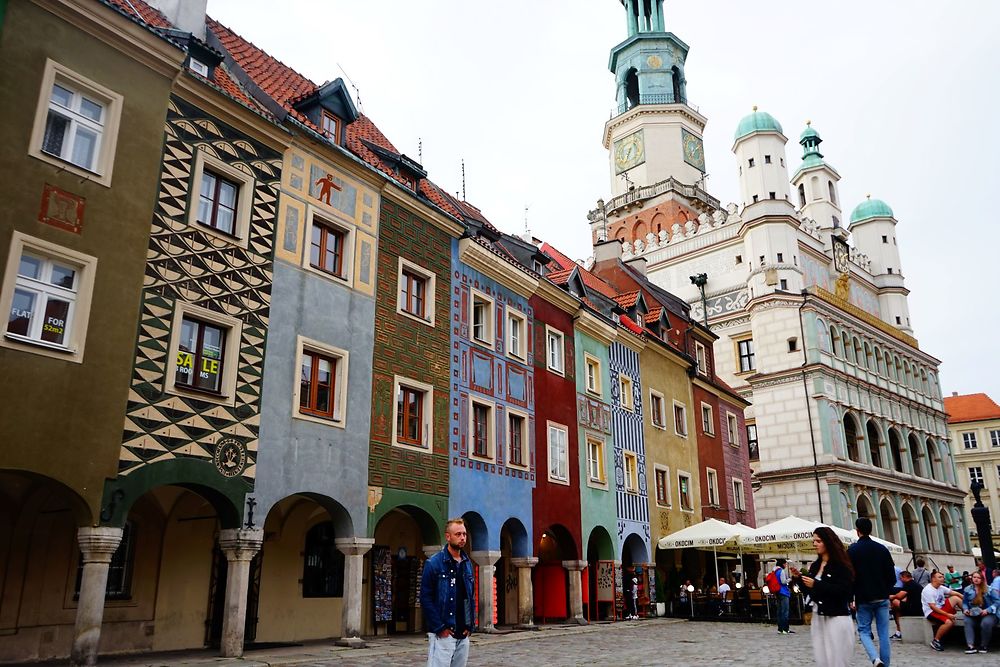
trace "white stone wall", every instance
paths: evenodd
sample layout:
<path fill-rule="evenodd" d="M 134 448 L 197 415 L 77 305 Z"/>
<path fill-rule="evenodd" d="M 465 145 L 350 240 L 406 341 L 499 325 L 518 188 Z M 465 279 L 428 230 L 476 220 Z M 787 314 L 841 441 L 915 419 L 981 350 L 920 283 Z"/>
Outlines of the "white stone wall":
<path fill-rule="evenodd" d="M 734 148 L 737 161 L 741 194 L 744 206 L 750 206 L 754 201 L 754 195 L 761 202 L 771 199 L 770 193 L 775 192 L 775 199 L 790 201 L 789 184 L 785 149 L 786 137 L 775 132 L 757 132 L 738 141 Z M 754 166 L 749 166 L 752 159 Z"/>
<path fill-rule="evenodd" d="M 617 196 L 627 191 L 629 186 L 621 174 L 616 173 L 614 150 L 614 142 L 641 128 L 643 128 L 645 161 L 627 171 L 628 180 L 637 187 L 652 185 L 671 176 L 685 184 L 692 185 L 698 183 L 703 177 L 702 172 L 684 161 L 684 148 L 682 142 L 682 128 L 700 138 L 705 127 L 679 111 L 652 111 L 651 105 L 643 105 L 627 114 L 624 123 L 612 118 L 610 130 L 611 141 L 607 147 L 610 152 L 610 171 L 612 196 Z"/>

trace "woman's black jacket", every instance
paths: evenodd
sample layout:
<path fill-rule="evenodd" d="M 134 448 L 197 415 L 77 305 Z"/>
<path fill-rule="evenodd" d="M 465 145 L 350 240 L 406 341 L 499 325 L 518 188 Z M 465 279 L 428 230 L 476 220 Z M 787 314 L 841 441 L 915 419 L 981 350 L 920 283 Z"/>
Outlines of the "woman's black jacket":
<path fill-rule="evenodd" d="M 853 571 L 846 566 L 833 561 L 828 561 L 820 578 L 816 578 L 816 574 L 819 570 L 821 561 L 817 560 L 810 565 L 809 576 L 815 579 L 814 584 L 810 592 L 811 599 L 815 602 L 817 613 L 824 616 L 844 616 L 850 614 L 849 606 L 853 596 Z"/>

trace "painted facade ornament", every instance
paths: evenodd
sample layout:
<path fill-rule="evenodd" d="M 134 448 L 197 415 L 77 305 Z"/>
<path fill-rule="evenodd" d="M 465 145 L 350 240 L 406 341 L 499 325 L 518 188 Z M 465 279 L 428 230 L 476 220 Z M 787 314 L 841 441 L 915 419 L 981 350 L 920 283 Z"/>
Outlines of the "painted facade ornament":
<path fill-rule="evenodd" d="M 213 460 L 217 470 L 225 477 L 235 477 L 241 474 L 246 465 L 247 455 L 246 447 L 240 441 L 233 438 L 224 438 L 216 444 Z"/>
<path fill-rule="evenodd" d="M 83 197 L 67 192 L 55 186 L 46 183 L 43 188 L 41 204 L 38 220 L 43 223 L 57 227 L 78 234 L 82 232 L 83 216 L 86 201 Z"/>
<path fill-rule="evenodd" d="M 333 175 L 328 173 L 322 178 L 317 180 L 315 184 L 320 186 L 320 192 L 317 198 L 322 201 L 325 201 L 326 205 L 331 205 L 331 195 L 334 190 L 341 191 L 342 187 L 334 181 Z"/>
<path fill-rule="evenodd" d="M 851 289 L 850 282 L 850 276 L 848 272 L 843 272 L 836 281 L 835 290 L 835 294 L 838 299 L 849 301 Z"/>

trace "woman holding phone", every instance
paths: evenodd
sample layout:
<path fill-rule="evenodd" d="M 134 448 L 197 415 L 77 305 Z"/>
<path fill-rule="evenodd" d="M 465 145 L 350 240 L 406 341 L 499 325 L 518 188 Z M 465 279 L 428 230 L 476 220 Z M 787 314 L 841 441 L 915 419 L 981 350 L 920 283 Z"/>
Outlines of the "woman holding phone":
<path fill-rule="evenodd" d="M 815 662 L 819 667 L 846 667 L 850 665 L 855 643 L 854 627 L 849 608 L 853 593 L 854 570 L 842 542 L 829 527 L 822 526 L 815 529 L 813 543 L 818 557 L 809 567 L 807 575 L 793 568 L 792 573 L 808 591 L 813 603 L 814 611 L 811 629 Z"/>

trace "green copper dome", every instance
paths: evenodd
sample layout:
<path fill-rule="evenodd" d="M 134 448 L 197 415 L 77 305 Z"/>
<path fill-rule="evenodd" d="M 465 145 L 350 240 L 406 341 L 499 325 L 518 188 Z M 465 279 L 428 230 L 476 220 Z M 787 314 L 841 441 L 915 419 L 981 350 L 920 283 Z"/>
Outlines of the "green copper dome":
<path fill-rule="evenodd" d="M 759 111 L 754 106 L 754 112 L 744 117 L 739 123 L 734 136 L 734 141 L 738 141 L 742 138 L 759 131 L 771 131 L 783 134 L 782 127 L 775 118 L 768 113 Z"/>
<path fill-rule="evenodd" d="M 869 197 L 867 200 L 858 205 L 852 212 L 850 220 L 852 224 L 858 222 L 872 218 L 881 217 L 894 218 L 894 214 L 892 210 L 884 201 L 877 199 L 873 199 Z"/>
<path fill-rule="evenodd" d="M 807 127 L 801 134 L 799 140 L 799 144 L 803 143 L 806 139 L 819 139 L 819 135 L 817 131 L 810 126 L 812 125 L 807 123 Z"/>

